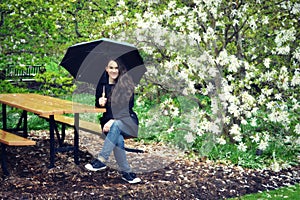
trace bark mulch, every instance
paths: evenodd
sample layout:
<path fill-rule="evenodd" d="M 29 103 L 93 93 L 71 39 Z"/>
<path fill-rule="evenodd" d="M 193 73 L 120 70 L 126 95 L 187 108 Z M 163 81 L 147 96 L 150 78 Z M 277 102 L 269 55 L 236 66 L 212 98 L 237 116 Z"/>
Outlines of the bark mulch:
<path fill-rule="evenodd" d="M 126 142 L 126 144 L 143 149 L 147 152 L 143 154 L 128 153 L 128 159 L 131 164 L 133 169 L 142 180 L 141 183 L 133 185 L 124 182 L 116 169 L 116 165 L 113 161 L 108 164 L 109 168 L 101 172 L 89 172 L 83 166 L 92 159 L 94 154 L 101 148 L 101 143 L 98 136 L 82 132 L 81 134 L 80 153 L 80 165 L 73 164 L 72 152 L 57 154 L 55 167 L 51 169 L 48 168 L 49 160 L 49 141 L 47 132 L 40 131 L 31 133 L 30 137 L 37 141 L 37 145 L 32 147 L 7 147 L 9 160 L 8 167 L 11 174 L 7 177 L 1 176 L 0 195 L 0 199 L 206 199 L 224 199 L 267 190 L 273 190 L 281 187 L 295 184 L 300 182 L 300 165 L 277 172 L 266 170 L 258 170 L 244 169 L 240 167 L 217 164 L 195 160 L 189 160 L 174 149 L 168 148 L 161 144 L 144 144 L 131 141 Z M 71 136 L 69 136 L 67 145 L 72 142 Z M 0 174 L 3 175 L 2 170 Z"/>

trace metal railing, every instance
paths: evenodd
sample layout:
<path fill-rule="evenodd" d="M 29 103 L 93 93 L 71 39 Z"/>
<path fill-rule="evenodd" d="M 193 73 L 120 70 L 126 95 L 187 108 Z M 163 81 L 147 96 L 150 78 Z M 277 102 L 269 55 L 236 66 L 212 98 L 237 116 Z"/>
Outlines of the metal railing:
<path fill-rule="evenodd" d="M 0 79 L 4 80 L 13 81 L 35 81 L 34 76 L 39 73 L 42 73 L 46 70 L 45 69 L 42 65 L 38 65 L 34 66 L 30 65 L 23 68 L 18 68 L 15 66 L 10 66 L 0 72 Z"/>

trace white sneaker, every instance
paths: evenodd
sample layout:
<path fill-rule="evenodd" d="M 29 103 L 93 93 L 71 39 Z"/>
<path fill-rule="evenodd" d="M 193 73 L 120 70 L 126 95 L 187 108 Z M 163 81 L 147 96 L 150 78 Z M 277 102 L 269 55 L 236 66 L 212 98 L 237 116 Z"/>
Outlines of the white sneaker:
<path fill-rule="evenodd" d="M 97 159 L 94 160 L 90 163 L 85 165 L 85 168 L 91 171 L 100 171 L 106 169 L 107 167 L 106 165 Z"/>
<path fill-rule="evenodd" d="M 129 183 L 133 184 L 141 182 L 141 179 L 137 177 L 136 178 L 136 174 L 131 172 L 127 173 L 128 172 L 122 172 L 122 179 Z"/>

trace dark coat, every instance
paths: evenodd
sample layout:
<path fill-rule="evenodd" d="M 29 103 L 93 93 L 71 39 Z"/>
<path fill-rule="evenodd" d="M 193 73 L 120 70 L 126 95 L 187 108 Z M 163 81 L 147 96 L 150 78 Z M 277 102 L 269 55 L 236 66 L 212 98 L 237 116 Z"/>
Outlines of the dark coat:
<path fill-rule="evenodd" d="M 108 75 L 105 71 L 99 82 L 96 89 L 95 102 L 95 106 L 97 107 L 101 107 L 99 104 L 99 99 L 102 95 L 103 91 L 103 85 L 105 89 L 105 97 L 107 98 L 107 102 L 105 106 L 106 110 L 106 111 L 100 119 L 101 128 L 111 119 L 121 120 L 123 125 L 122 127 L 122 131 L 128 134 L 132 137 L 137 137 L 138 133 L 138 123 L 139 125 L 137 114 L 133 111 L 134 103 L 134 95 L 133 93 L 129 101 L 130 102 L 122 101 L 116 103 L 116 104 L 111 101 L 112 96 L 112 92 L 115 86 L 114 84 L 109 84 L 108 79 Z"/>

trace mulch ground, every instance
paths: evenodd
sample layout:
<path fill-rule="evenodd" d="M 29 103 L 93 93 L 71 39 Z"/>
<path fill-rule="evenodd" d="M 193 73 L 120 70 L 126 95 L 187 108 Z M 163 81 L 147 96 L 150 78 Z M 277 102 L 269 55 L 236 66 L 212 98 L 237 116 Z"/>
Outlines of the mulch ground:
<path fill-rule="evenodd" d="M 72 153 L 58 153 L 56 159 L 55 167 L 51 169 L 48 168 L 49 160 L 49 141 L 46 132 L 41 131 L 31 133 L 30 137 L 37 141 L 37 145 L 32 147 L 7 147 L 9 160 L 8 165 L 10 176 L 0 178 L 1 183 L 0 188 L 0 198 L 5 199 L 206 199 L 224 199 L 267 190 L 273 190 L 281 187 L 295 184 L 300 182 L 300 166 L 295 167 L 276 172 L 268 170 L 255 170 L 245 169 L 235 166 L 229 166 L 188 159 L 174 149 L 168 148 L 161 144 L 142 144 L 131 141 L 125 142 L 131 146 L 140 148 L 145 150 L 146 152 L 142 154 L 128 153 L 128 159 L 131 164 L 133 169 L 142 180 L 142 182 L 134 185 L 126 183 L 122 180 L 114 162 L 109 163 L 109 168 L 101 172 L 89 172 L 83 166 L 90 161 L 95 153 L 101 148 L 101 142 L 99 142 L 99 137 L 91 134 L 81 133 L 80 154 L 80 164 L 76 166 L 73 162 Z M 72 144 L 72 138 L 68 137 L 67 142 Z M 2 170 L 0 174 L 3 175 Z"/>

